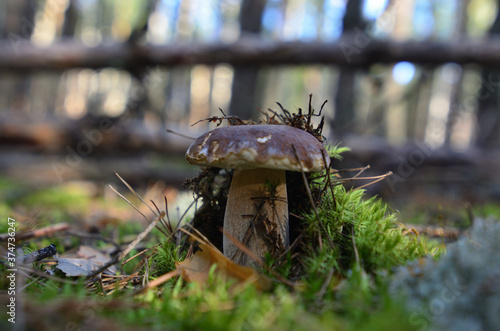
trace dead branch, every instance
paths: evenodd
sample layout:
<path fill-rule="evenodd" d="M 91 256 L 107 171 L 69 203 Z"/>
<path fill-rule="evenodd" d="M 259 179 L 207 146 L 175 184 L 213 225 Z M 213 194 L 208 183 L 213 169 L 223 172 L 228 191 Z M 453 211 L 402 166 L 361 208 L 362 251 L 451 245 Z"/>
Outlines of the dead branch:
<path fill-rule="evenodd" d="M 49 47 L 38 47 L 25 40 L 11 40 L 0 43 L 0 71 L 65 70 L 77 67 L 99 68 L 104 67 L 121 67 L 129 70 L 140 67 L 157 65 L 168 67 L 183 65 L 227 63 L 231 65 L 270 64 L 274 65 L 325 64 L 358 67 L 367 66 L 374 63 L 391 63 L 406 61 L 420 64 L 435 65 L 452 62 L 460 64 L 473 63 L 492 66 L 500 66 L 500 41 L 497 37 L 482 41 L 472 40 L 448 41 L 400 41 L 376 39 L 359 31 L 344 36 L 333 43 L 309 42 L 271 42 L 255 38 L 243 38 L 236 42 L 229 44 L 220 42 L 212 43 L 176 43 L 157 46 L 151 45 L 115 44 L 90 47 L 72 42 L 60 42 Z"/>
<path fill-rule="evenodd" d="M 16 233 L 16 241 L 24 240 L 36 237 L 40 237 L 49 236 L 57 232 L 68 230 L 69 226 L 67 223 L 59 223 L 53 225 L 27 232 L 21 233 Z M 0 234 L 0 242 L 6 241 L 10 237 L 9 234 Z"/>

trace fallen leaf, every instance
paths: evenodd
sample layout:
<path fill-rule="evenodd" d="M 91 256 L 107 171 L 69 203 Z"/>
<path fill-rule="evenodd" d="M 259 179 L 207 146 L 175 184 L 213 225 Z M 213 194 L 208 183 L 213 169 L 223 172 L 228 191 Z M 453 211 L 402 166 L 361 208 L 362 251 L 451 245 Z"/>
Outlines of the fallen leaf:
<path fill-rule="evenodd" d="M 217 266 L 215 272 L 219 275 L 235 280 L 239 284 L 252 284 L 261 290 L 267 290 L 271 288 L 271 280 L 263 275 L 258 273 L 252 268 L 239 265 L 231 261 L 227 258 L 217 249 L 206 244 L 200 243 L 199 249 L 195 254 L 181 262 L 176 263 L 177 271 L 179 271 L 184 280 L 188 282 L 194 282 L 202 285 L 207 283 L 211 267 L 216 264 Z"/>
<path fill-rule="evenodd" d="M 110 256 L 102 253 L 89 246 L 81 246 L 76 254 L 70 254 L 57 258 L 58 263 L 56 267 L 68 276 L 88 276 L 94 271 L 98 269 L 111 260 Z M 111 266 L 104 272 L 108 274 L 115 274 L 117 270 L 115 266 Z"/>

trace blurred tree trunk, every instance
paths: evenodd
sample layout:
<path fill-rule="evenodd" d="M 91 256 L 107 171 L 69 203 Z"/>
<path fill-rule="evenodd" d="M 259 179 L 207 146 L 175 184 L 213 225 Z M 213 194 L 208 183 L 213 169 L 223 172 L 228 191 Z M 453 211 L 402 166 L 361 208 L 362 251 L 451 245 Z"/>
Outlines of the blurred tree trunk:
<path fill-rule="evenodd" d="M 230 114 L 237 116 L 243 119 L 251 119 L 257 107 L 256 93 L 257 81 L 259 66 L 255 65 L 249 65 L 245 66 L 235 66 L 232 85 L 231 99 L 229 109 Z M 262 24 L 262 15 L 266 4 L 266 0 L 242 0 L 239 19 L 242 38 L 249 37 L 258 36 L 261 30 Z"/>
<path fill-rule="evenodd" d="M 79 18 L 79 13 L 77 4 L 77 0 L 70 0 L 65 12 L 64 17 L 64 21 L 61 34 L 63 39 L 73 39 L 75 34 L 76 28 L 77 23 Z"/>
<path fill-rule="evenodd" d="M 345 66 L 340 68 L 336 94 L 334 98 L 335 102 L 335 114 L 332 125 L 336 133 L 341 135 L 352 130 L 354 125 L 355 117 L 355 70 Z M 351 0 L 347 2 L 345 14 L 343 20 L 343 34 L 352 33 L 357 33 L 361 35 L 364 32 L 366 23 L 362 17 L 362 10 L 363 0 Z M 353 40 L 352 45 L 348 45 L 346 50 L 347 54 L 356 54 L 356 50 L 362 47 L 358 40 Z"/>
<path fill-rule="evenodd" d="M 450 106 L 447 119 L 445 131 L 445 138 L 444 145 L 449 146 L 452 142 L 452 138 L 454 127 L 460 112 L 460 99 L 463 79 L 464 77 L 464 69 L 462 66 L 459 72 L 456 73 L 457 77 L 452 87 L 450 97 Z M 458 40 L 462 40 L 467 34 L 466 27 L 467 29 L 467 10 L 470 0 L 458 0 L 457 5 L 454 36 L 453 37 Z"/>
<path fill-rule="evenodd" d="M 155 69 L 150 67 L 139 67 L 130 71 L 130 73 L 134 79 L 132 83 L 132 91 L 136 91 L 129 95 L 128 109 L 128 113 L 136 118 L 144 119 L 146 115 L 147 110 L 151 108 L 149 97 L 150 88 L 145 81 L 147 75 L 155 71 Z M 141 14 L 141 18 L 138 20 L 137 25 L 131 27 L 131 32 L 126 42 L 132 47 L 135 45 L 145 37 L 148 31 L 148 21 L 152 14 L 157 9 L 158 0 L 150 0 L 144 11 Z"/>
<path fill-rule="evenodd" d="M 29 43 L 35 27 L 35 14 L 38 7 L 38 1 L 32 0 L 7 0 L 5 5 L 6 9 L 5 20 L 4 25 L 1 31 L 1 37 L 6 39 L 15 50 L 22 44 Z M 2 87 L 2 94 L 6 99 L 0 102 L 8 109 L 22 109 L 26 111 L 25 96 L 31 85 L 31 79 L 7 74 L 2 77 L 3 82 L 0 83 Z"/>
<path fill-rule="evenodd" d="M 418 87 L 415 107 L 413 111 L 415 114 L 412 120 L 414 121 L 412 126 L 411 133 L 407 136 L 418 140 L 419 141 L 424 141 L 426 133 L 426 126 L 428 122 L 429 113 L 428 113 L 432 95 L 432 90 L 433 76 L 434 70 L 432 67 L 424 66 L 421 69 L 420 76 L 417 82 Z M 410 108 L 410 114 L 412 112 Z"/>
<path fill-rule="evenodd" d="M 499 91 L 500 85 L 500 72 L 498 69 L 491 67 L 483 67 L 481 80 L 482 84 L 478 96 L 478 111 L 477 116 L 478 126 L 477 139 L 476 143 L 479 147 L 486 148 L 498 147 L 500 144 L 500 95 Z M 500 35 L 500 0 L 498 2 L 497 16 L 489 32 L 490 36 L 493 37 Z"/>

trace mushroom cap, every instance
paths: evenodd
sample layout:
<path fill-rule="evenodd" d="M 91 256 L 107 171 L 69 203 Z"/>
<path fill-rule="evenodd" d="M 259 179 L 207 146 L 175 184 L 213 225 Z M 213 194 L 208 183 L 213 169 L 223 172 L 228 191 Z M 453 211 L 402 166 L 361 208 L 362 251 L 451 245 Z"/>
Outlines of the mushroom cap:
<path fill-rule="evenodd" d="M 193 142 L 186 154 L 186 159 L 190 164 L 230 169 L 248 169 L 263 168 L 293 171 L 302 171 L 294 151 L 294 146 L 304 172 L 315 172 L 323 170 L 329 165 L 330 159 L 322 144 L 312 135 L 300 129 L 285 125 L 240 125 L 218 128 L 202 135 Z"/>

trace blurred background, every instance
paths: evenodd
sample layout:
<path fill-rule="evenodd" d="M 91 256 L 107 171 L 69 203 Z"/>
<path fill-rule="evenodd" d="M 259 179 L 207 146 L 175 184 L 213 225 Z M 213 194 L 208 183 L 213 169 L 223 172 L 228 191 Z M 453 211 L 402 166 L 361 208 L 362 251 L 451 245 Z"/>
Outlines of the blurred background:
<path fill-rule="evenodd" d="M 500 74 L 497 63 L 479 53 L 500 44 L 495 35 L 500 34 L 499 0 L 128 0 L 2 0 L 0 8 L 0 176 L 29 184 L 33 187 L 87 181 L 99 187 L 116 180 L 115 171 L 135 187 L 149 187 L 160 182 L 162 194 L 180 191 L 185 178 L 195 176 L 199 169 L 185 164 L 184 154 L 193 137 L 215 127 L 214 123 L 191 124 L 210 116 L 222 116 L 220 111 L 246 119 L 258 120 L 265 109 L 281 110 L 276 101 L 292 112 L 308 108 L 309 94 L 313 94 L 312 105 L 318 111 L 324 101 L 325 136 L 330 144 L 340 143 L 351 148 L 344 161 L 334 164 L 339 169 L 371 165 L 362 175 L 370 176 L 393 172 L 389 178 L 368 187 L 369 193 L 379 195 L 398 208 L 414 204 L 430 208 L 466 208 L 470 204 L 498 203 L 500 199 L 500 179 L 497 173 L 500 163 Z M 457 59 L 456 54 L 477 51 L 476 56 Z M 439 52 L 443 44 L 452 52 Z"/>

